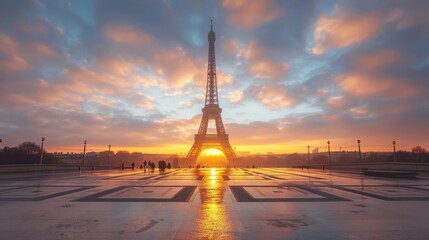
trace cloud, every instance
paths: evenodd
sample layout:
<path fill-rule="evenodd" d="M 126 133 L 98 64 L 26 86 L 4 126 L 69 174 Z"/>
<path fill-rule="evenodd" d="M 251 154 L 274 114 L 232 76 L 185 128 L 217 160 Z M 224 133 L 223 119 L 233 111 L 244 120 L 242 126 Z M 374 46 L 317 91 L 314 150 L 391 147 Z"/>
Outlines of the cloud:
<path fill-rule="evenodd" d="M 347 103 L 343 96 L 333 96 L 328 99 L 328 104 L 333 107 L 337 109 L 344 107 Z"/>
<path fill-rule="evenodd" d="M 359 117 L 366 117 L 370 116 L 369 110 L 365 107 L 354 107 L 356 108 L 351 108 L 350 111 L 354 116 Z"/>
<path fill-rule="evenodd" d="M 257 61 L 255 62 L 251 65 L 249 70 L 258 78 L 267 79 L 277 79 L 281 78 L 288 69 L 289 64 L 282 62 L 277 62 L 270 60 L 260 60 L 262 61 Z"/>
<path fill-rule="evenodd" d="M 426 8 L 427 8 L 428 4 L 424 2 L 419 2 L 417 5 L 416 3 L 398 7 L 397 7 L 390 11 L 387 16 L 389 20 L 395 22 L 398 29 L 402 29 L 422 24 L 427 24 L 429 21 L 429 15 Z"/>
<path fill-rule="evenodd" d="M 217 71 L 217 79 L 218 87 L 222 87 L 226 85 L 232 84 L 234 81 L 234 79 L 232 75 L 228 73 L 220 71 Z"/>
<path fill-rule="evenodd" d="M 56 55 L 56 53 L 52 48 L 47 45 L 43 43 L 36 43 L 28 47 L 34 49 L 34 51 L 37 55 L 37 56 L 41 55 L 51 57 Z"/>
<path fill-rule="evenodd" d="M 378 76 L 361 73 L 349 73 L 345 75 L 338 78 L 339 85 L 343 91 L 354 96 L 362 98 L 369 97 L 376 97 L 399 98 L 403 98 L 410 97 L 414 96 L 420 92 L 419 87 L 403 83 L 400 78 Z"/>
<path fill-rule="evenodd" d="M 128 24 L 118 23 L 110 24 L 104 27 L 103 31 L 105 36 L 111 40 L 117 43 L 122 44 L 128 44 L 136 46 L 149 45 L 153 43 L 153 38 L 147 33 L 142 30 L 132 26 Z"/>
<path fill-rule="evenodd" d="M 336 7 L 333 12 L 331 18 L 324 16 L 322 16 L 317 20 L 314 32 L 314 37 L 315 45 L 312 49 L 312 54 L 320 55 L 331 49 L 340 48 L 344 48 L 356 43 L 365 41 L 373 37 L 377 34 L 381 32 L 382 24 L 382 20 L 380 14 L 376 12 L 370 12 L 362 14 L 358 14 Z"/>
<path fill-rule="evenodd" d="M 155 109 L 154 102 L 154 98 L 150 97 L 140 93 L 133 93 L 133 94 L 127 97 L 128 98 L 128 102 L 133 104 L 135 106 L 142 109 L 151 110 Z"/>
<path fill-rule="evenodd" d="M 159 74 L 168 85 L 174 88 L 182 88 L 188 84 L 192 82 L 200 80 L 195 78 L 200 70 L 204 69 L 202 63 L 203 62 L 196 61 L 191 57 L 181 48 L 177 47 L 159 53 L 154 56 L 155 63 L 159 70 Z"/>
<path fill-rule="evenodd" d="M 123 77 L 130 73 L 133 69 L 134 65 L 133 63 L 122 59 L 121 58 L 120 56 L 114 56 L 116 57 L 111 57 L 99 58 L 94 61 L 95 65 L 102 69 L 111 73 L 119 75 Z"/>
<path fill-rule="evenodd" d="M 283 14 L 283 11 L 277 6 L 275 2 L 266 0 L 251 1 L 239 0 L 223 0 L 223 6 L 228 12 L 228 22 L 232 25 L 236 27 L 243 28 L 249 28 L 256 27 L 263 24 L 271 21 Z"/>
<path fill-rule="evenodd" d="M 392 139 L 396 140 L 400 139 L 402 149 L 410 150 L 413 145 L 413 139 L 416 139 L 423 144 L 429 144 L 423 134 L 416 134 L 419 128 L 427 134 L 424 120 L 428 115 L 419 113 L 416 119 L 416 112 L 407 110 L 406 114 L 400 113 L 390 114 L 384 117 L 365 117 L 367 113 L 365 108 L 356 108 L 353 115 L 329 115 L 311 114 L 303 116 L 290 116 L 263 122 L 254 122 L 243 124 L 234 123 L 226 125 L 232 144 L 256 146 L 265 145 L 277 144 L 281 146 L 278 151 L 293 151 L 297 145 L 303 149 L 294 150 L 304 152 L 307 145 L 310 144 L 313 148 L 318 147 L 326 150 L 326 140 L 331 140 L 331 148 L 338 148 L 341 146 L 344 151 L 355 151 L 357 148 L 356 140 L 361 138 L 363 151 L 381 151 L 390 149 Z M 414 116 L 414 125 L 403 124 L 404 121 L 408 121 L 409 116 Z M 294 148 L 288 149 L 291 144 Z"/>
<path fill-rule="evenodd" d="M 407 60 L 406 56 L 397 50 L 393 49 L 382 49 L 375 52 L 365 53 L 360 53 L 356 54 L 352 57 L 355 68 L 360 68 L 367 71 L 370 70 L 374 70 L 383 68 L 388 67 L 392 65 L 403 63 Z"/>
<path fill-rule="evenodd" d="M 243 92 L 239 90 L 235 90 L 235 91 L 230 92 L 224 97 L 226 98 L 232 103 L 237 103 L 241 102 L 244 98 L 244 94 Z"/>
<path fill-rule="evenodd" d="M 269 53 L 267 48 L 263 47 L 253 40 L 248 43 L 244 48 L 242 52 L 243 57 L 247 58 L 249 61 L 249 71 L 257 78 L 274 80 L 277 79 L 281 79 L 287 72 L 290 66 L 286 62 L 273 60 L 269 57 Z"/>
<path fill-rule="evenodd" d="M 133 76 L 135 77 L 131 80 L 135 83 L 140 87 L 145 88 L 153 87 L 157 85 L 157 81 L 154 79 L 148 77 L 144 75 L 137 75 L 139 74 Z"/>
<path fill-rule="evenodd" d="M 29 65 L 25 60 L 19 57 L 15 56 L 13 56 L 6 60 L 0 60 L 0 65 L 4 67 L 0 67 L 0 69 L 3 68 L 5 68 L 5 70 L 14 71 L 23 71 L 27 69 L 28 69 Z"/>
<path fill-rule="evenodd" d="M 240 45 L 237 39 L 233 39 L 225 40 L 227 39 L 222 39 L 221 41 L 221 45 L 224 51 L 229 54 L 233 55 L 237 55 L 238 54 L 240 49 Z"/>
<path fill-rule="evenodd" d="M 282 107 L 290 106 L 295 103 L 295 100 L 291 95 L 287 87 L 283 85 L 264 85 L 260 90 L 257 96 L 257 98 L 262 104 L 268 108 L 273 109 L 284 108 Z"/>
<path fill-rule="evenodd" d="M 17 49 L 18 45 L 18 43 L 8 35 L 0 33 L 0 54 L 2 54 L 6 56 L 2 58 L 0 58 L 0 70 L 7 71 L 22 71 L 27 70 L 29 66 L 28 62 L 19 56 L 20 54 Z"/>
<path fill-rule="evenodd" d="M 52 47 L 45 43 L 40 41 L 21 41 L 1 32 L 0 33 L 0 71 L 8 75 L 8 71 L 17 72 L 23 72 L 35 67 L 40 66 L 44 64 L 54 64 L 55 62 L 60 60 L 57 53 Z"/>

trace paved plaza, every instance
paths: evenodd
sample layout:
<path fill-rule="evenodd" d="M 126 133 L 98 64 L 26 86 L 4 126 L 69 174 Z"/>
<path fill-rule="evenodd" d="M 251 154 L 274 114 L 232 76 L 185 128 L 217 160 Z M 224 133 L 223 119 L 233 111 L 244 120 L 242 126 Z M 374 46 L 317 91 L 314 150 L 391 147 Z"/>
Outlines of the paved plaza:
<path fill-rule="evenodd" d="M 141 170 L 42 173 L 0 174 L 0 239 L 425 239 L 429 239 L 429 175 L 420 174 L 418 179 L 394 179 L 363 176 L 358 173 L 276 168 L 244 169 L 177 169 L 164 172 L 149 173 Z"/>

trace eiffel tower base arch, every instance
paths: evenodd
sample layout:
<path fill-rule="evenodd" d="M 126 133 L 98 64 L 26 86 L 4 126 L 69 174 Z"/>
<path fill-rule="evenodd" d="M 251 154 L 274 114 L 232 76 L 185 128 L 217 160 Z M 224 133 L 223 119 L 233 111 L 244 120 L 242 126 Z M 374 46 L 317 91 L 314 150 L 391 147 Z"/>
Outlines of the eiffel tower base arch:
<path fill-rule="evenodd" d="M 222 135 L 220 136 L 216 134 L 210 134 L 200 135 L 196 134 L 194 143 L 189 152 L 187 157 L 191 162 L 196 162 L 198 157 L 201 153 L 203 151 L 207 149 L 213 148 L 222 151 L 226 158 L 228 162 L 232 162 L 237 158 L 230 144 L 228 139 L 228 135 Z"/>

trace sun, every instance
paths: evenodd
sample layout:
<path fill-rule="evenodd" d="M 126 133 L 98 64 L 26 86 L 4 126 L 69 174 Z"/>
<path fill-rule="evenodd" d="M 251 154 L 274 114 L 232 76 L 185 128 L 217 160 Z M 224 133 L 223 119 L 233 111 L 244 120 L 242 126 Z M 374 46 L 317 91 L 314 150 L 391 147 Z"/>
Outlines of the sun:
<path fill-rule="evenodd" d="M 223 152 L 219 150 L 214 148 L 209 148 L 211 149 L 207 149 L 202 152 L 203 155 L 216 156 L 224 155 L 223 154 Z"/>

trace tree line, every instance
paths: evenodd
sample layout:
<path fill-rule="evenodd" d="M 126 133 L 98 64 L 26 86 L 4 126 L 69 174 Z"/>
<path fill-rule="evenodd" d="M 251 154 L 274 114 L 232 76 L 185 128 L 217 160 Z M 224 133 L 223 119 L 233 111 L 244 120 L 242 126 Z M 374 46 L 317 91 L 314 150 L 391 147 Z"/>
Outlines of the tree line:
<path fill-rule="evenodd" d="M 15 147 L 4 147 L 0 152 L 0 164 L 36 164 L 40 163 L 41 153 L 41 146 L 33 142 L 24 142 Z M 54 158 L 53 154 L 47 152 L 43 149 L 43 163 L 48 163 L 50 164 L 59 163 L 58 159 Z"/>

